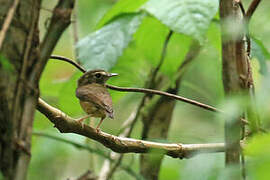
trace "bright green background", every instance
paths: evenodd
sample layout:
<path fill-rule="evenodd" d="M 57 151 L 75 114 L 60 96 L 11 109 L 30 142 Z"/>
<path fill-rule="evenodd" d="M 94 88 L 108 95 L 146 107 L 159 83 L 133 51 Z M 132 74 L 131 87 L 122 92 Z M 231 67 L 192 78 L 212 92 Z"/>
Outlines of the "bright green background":
<path fill-rule="evenodd" d="M 78 177 L 89 169 L 98 174 L 104 159 L 94 154 L 54 140 L 33 136 L 32 155 L 28 179 L 35 179 L 54 180 Z M 110 84 L 129 87 L 142 87 L 148 76 L 149 69 L 157 65 L 164 40 L 169 29 L 154 17 L 148 16 L 143 21 L 128 47 L 119 58 L 116 64 L 110 71 L 119 73 L 119 76 L 112 79 L 108 82 Z M 234 105 L 222 105 L 224 96 L 222 83 L 220 33 L 218 23 L 212 22 L 206 32 L 206 36 L 200 54 L 189 68 L 178 94 L 214 106 L 219 106 L 230 109 Z M 181 102 L 177 102 L 168 138 L 168 142 L 187 143 L 223 142 L 223 120 L 215 114 Z M 40 83 L 41 95 L 48 103 L 60 109 L 74 118 L 78 118 L 84 115 L 75 96 L 76 81 L 82 73 L 69 64 L 51 59 L 46 67 Z M 224 154 L 213 154 L 199 155 L 191 159 L 185 160 L 175 159 L 165 156 L 160 173 L 160 180 L 191 179 L 225 179 L 230 170 L 224 170 Z M 144 4 L 144 0 L 137 1 L 127 0 L 121 7 L 110 9 L 114 4 L 114 0 L 79 0 L 76 9 L 78 17 L 78 27 L 80 39 L 107 23 L 115 16 L 122 13 L 137 12 L 139 7 L 137 3 Z M 269 179 L 270 149 L 270 135 L 254 136 L 247 146 L 247 163 L 248 179 Z M 113 98 L 115 113 L 115 120 L 106 119 L 102 126 L 102 130 L 108 133 L 117 134 L 119 127 L 136 107 L 142 95 L 134 93 L 127 93 L 110 91 Z M 169 44 L 167 56 L 160 71 L 168 77 L 169 82 L 172 78 L 174 73 L 187 53 L 192 37 L 181 34 L 174 34 Z M 254 37 L 262 42 L 266 50 L 270 50 L 270 11 L 270 2 L 263 0 L 251 21 L 250 32 Z M 252 62 L 254 77 L 257 93 L 259 110 L 265 127 L 269 126 L 270 77 L 259 74 L 259 62 L 254 58 Z M 34 126 L 34 130 L 44 132 L 82 143 L 88 143 L 93 147 L 109 153 L 110 150 L 91 140 L 86 141 L 84 137 L 72 134 L 60 134 L 46 118 L 36 111 Z M 75 59 L 72 27 L 72 23 L 60 40 L 53 54 L 61 55 Z M 45 10 L 54 8 L 54 3 L 48 0 L 43 0 L 41 12 L 40 30 L 42 38 L 46 29 L 45 22 L 50 16 L 52 12 Z M 138 172 L 138 154 L 126 154 L 123 163 L 129 165 L 134 171 Z M 140 138 L 142 125 L 139 120 L 132 134 L 132 138 Z M 133 179 L 122 170 L 115 173 L 114 179 Z M 263 52 L 256 56 L 262 56 L 266 60 L 264 67 L 269 66 L 269 57 Z M 245 7 L 251 1 L 244 1 Z M 109 14 L 102 18 L 109 9 Z"/>

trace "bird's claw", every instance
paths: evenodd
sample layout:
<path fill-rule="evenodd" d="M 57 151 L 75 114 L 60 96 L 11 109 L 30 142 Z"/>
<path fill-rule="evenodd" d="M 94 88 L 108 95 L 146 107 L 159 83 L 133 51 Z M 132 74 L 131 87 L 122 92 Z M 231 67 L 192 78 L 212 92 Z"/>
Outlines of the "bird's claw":
<path fill-rule="evenodd" d="M 78 119 L 77 121 L 81 126 L 82 130 L 84 127 L 84 125 L 83 120 L 85 119 Z"/>
<path fill-rule="evenodd" d="M 99 133 L 100 133 L 101 129 L 100 131 L 100 128 L 96 128 L 96 132 Z"/>

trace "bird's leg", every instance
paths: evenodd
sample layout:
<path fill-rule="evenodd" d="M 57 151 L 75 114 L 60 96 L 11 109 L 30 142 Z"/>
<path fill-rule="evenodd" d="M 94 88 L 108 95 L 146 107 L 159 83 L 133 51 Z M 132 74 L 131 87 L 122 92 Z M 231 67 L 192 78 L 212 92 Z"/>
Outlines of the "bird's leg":
<path fill-rule="evenodd" d="M 96 131 L 99 132 L 100 132 L 100 128 L 99 128 L 105 118 L 106 117 L 102 117 L 99 123 L 96 128 Z"/>
<path fill-rule="evenodd" d="M 87 115 L 83 117 L 82 117 L 77 120 L 82 126 L 83 128 L 83 121 L 91 116 L 92 115 Z"/>

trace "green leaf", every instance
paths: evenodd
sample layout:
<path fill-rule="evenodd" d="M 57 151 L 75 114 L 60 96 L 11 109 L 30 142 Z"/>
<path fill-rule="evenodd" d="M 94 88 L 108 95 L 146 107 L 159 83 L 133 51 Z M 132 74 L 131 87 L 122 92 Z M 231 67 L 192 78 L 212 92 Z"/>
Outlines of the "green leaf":
<path fill-rule="evenodd" d="M 148 12 L 154 16 L 171 29 L 176 32 L 185 34 L 197 39 L 202 42 L 204 38 L 206 30 L 207 30 L 212 18 L 216 15 L 218 8 L 218 4 L 219 4 L 218 0 L 150 0 L 145 4 L 143 8 Z"/>
<path fill-rule="evenodd" d="M 266 64 L 266 60 L 270 60 L 270 54 L 264 45 L 261 41 L 253 37 L 251 39 L 251 56 L 252 58 L 256 58 L 259 62 L 260 66 L 260 68 L 259 72 L 264 75 L 268 72 L 267 66 Z"/>
<path fill-rule="evenodd" d="M 258 134 L 260 135 L 256 135 L 250 139 L 244 149 L 245 155 L 250 156 L 249 161 L 247 165 L 247 169 L 249 169 L 248 173 L 250 174 L 252 178 L 250 179 L 255 179 L 266 180 L 270 179 L 269 167 L 270 161 L 270 138 L 269 134 Z"/>
<path fill-rule="evenodd" d="M 138 12 L 139 8 L 148 0 L 135 0 L 137 1 L 131 0 L 119 0 L 103 17 L 97 25 L 98 29 L 100 28 L 110 21 L 115 17 L 121 14 L 129 13 L 133 13 Z"/>
<path fill-rule="evenodd" d="M 249 156 L 258 157 L 262 157 L 266 156 L 270 157 L 270 135 L 268 134 L 260 134 L 255 136 L 248 142 L 248 143 L 244 150 L 245 150 L 245 154 Z"/>
<path fill-rule="evenodd" d="M 0 69 L 1 67 L 5 70 L 11 72 L 14 70 L 13 67 L 13 65 L 9 62 L 10 61 L 1 54 L 0 55 Z"/>
<path fill-rule="evenodd" d="M 101 29 L 91 34 L 79 41 L 76 47 L 78 54 L 78 59 L 82 66 L 88 70 L 97 69 L 103 69 L 108 70 L 112 68 L 116 63 L 119 56 L 121 56 L 124 50 L 128 45 L 131 40 L 133 35 L 141 23 L 144 14 L 138 13 L 134 13 L 128 14 L 121 15 L 112 22 Z"/>
<path fill-rule="evenodd" d="M 0 173 L 0 180 L 4 179 L 4 178 L 1 172 Z"/>

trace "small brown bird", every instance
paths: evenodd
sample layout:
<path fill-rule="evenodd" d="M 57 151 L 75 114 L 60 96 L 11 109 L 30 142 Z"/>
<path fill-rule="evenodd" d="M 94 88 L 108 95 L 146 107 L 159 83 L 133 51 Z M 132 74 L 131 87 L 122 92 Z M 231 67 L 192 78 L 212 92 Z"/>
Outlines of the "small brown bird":
<path fill-rule="evenodd" d="M 76 97 L 80 100 L 80 104 L 82 108 L 88 115 L 77 120 L 81 123 L 87 118 L 90 117 L 100 117 L 101 119 L 96 129 L 98 132 L 100 126 L 104 119 L 108 116 L 112 119 L 113 119 L 113 113 L 112 100 L 110 95 L 106 88 L 105 83 L 110 77 L 117 76 L 117 74 L 115 73 L 110 73 L 103 70 L 93 70 L 85 73 L 78 81 L 78 86 L 76 90 Z"/>

